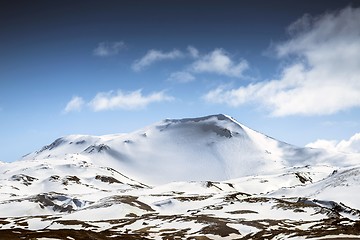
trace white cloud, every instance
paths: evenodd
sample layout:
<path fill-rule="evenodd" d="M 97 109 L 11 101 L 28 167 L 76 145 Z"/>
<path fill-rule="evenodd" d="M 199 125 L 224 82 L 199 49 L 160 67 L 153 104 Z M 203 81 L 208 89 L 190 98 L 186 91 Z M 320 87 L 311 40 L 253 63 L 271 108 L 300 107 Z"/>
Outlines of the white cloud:
<path fill-rule="evenodd" d="M 82 108 L 85 103 L 83 99 L 81 97 L 75 96 L 67 103 L 67 104 L 63 112 L 66 113 L 76 111 L 81 111 Z"/>
<path fill-rule="evenodd" d="M 236 62 L 231 57 L 224 49 L 216 49 L 206 54 L 200 54 L 199 50 L 193 46 L 189 45 L 185 51 L 182 51 L 175 49 L 171 51 L 167 52 L 151 49 L 141 58 L 134 61 L 131 68 L 135 71 L 141 71 L 153 64 L 160 61 L 177 59 L 182 58 L 186 58 L 187 60 L 191 60 L 190 64 L 181 70 L 171 73 L 167 80 L 175 82 L 184 83 L 195 80 L 194 74 L 212 73 L 230 77 L 242 78 L 244 71 L 248 69 L 249 66 L 246 60 L 242 59 Z"/>
<path fill-rule="evenodd" d="M 193 63 L 190 69 L 196 73 L 215 73 L 220 75 L 224 75 L 230 77 L 236 77 L 240 78 L 243 77 L 243 72 L 249 68 L 247 61 L 243 59 L 239 60 L 237 63 L 232 60 L 228 53 L 221 49 L 216 49 L 208 54 L 201 57 Z"/>
<path fill-rule="evenodd" d="M 177 72 L 171 73 L 168 79 L 168 81 L 176 82 L 181 83 L 185 83 L 190 82 L 195 80 L 195 78 L 191 73 L 184 71 L 181 71 Z"/>
<path fill-rule="evenodd" d="M 199 56 L 199 52 L 197 48 L 196 50 L 196 48 L 192 46 L 188 46 L 187 49 L 189 53 L 192 58 L 198 58 Z"/>
<path fill-rule="evenodd" d="M 229 89 L 225 86 L 220 86 L 210 91 L 202 97 L 205 101 L 212 103 L 224 103 L 231 106 L 236 107 L 247 102 L 251 95 L 255 94 L 258 89 L 259 91 L 259 87 L 256 85 L 249 85 L 247 88 Z"/>
<path fill-rule="evenodd" d="M 340 151 L 349 152 L 353 152 L 360 153 L 360 133 L 358 133 L 354 135 L 348 140 L 344 140 L 340 141 L 337 145 L 337 147 Z"/>
<path fill-rule="evenodd" d="M 138 90 L 126 93 L 120 90 L 116 92 L 111 91 L 109 92 L 103 92 L 99 93 L 90 101 L 89 106 L 95 111 L 99 111 L 120 109 L 131 110 L 144 108 L 151 103 L 158 102 L 170 101 L 174 99 L 173 97 L 166 95 L 163 91 L 157 92 L 152 93 L 148 95 L 143 95 L 141 91 L 142 90 Z"/>
<path fill-rule="evenodd" d="M 268 109 L 273 116 L 301 115 L 316 115 L 333 114 L 354 107 L 360 107 L 360 10 L 348 7 L 340 11 L 332 13 L 327 13 L 315 18 L 306 15 L 294 23 L 288 28 L 290 35 L 289 40 L 275 46 L 275 52 L 279 58 L 293 57 L 293 63 L 283 68 L 281 75 L 278 79 L 253 84 L 235 89 L 218 88 L 210 91 L 204 97 L 207 101 L 227 104 L 235 107 L 249 102 L 258 103 Z"/>
<path fill-rule="evenodd" d="M 123 42 L 100 42 L 97 47 L 93 50 L 93 54 L 96 56 L 105 57 L 110 56 L 117 55 L 120 51 L 121 50 L 125 48 L 125 43 Z"/>
<path fill-rule="evenodd" d="M 308 144 L 304 147 L 316 148 L 320 148 L 330 150 L 336 150 L 336 146 L 338 143 L 339 142 L 335 140 L 331 140 L 319 139 L 314 142 Z"/>
<path fill-rule="evenodd" d="M 335 141 L 337 140 L 318 140 L 312 143 L 307 144 L 306 147 L 318 148 L 322 148 L 330 150 L 343 152 L 354 153 L 360 153 L 360 133 L 356 133 L 356 134 L 352 136 L 349 140 Z"/>
<path fill-rule="evenodd" d="M 142 58 L 135 60 L 133 64 L 132 65 L 132 69 L 135 71 L 140 71 L 151 65 L 156 62 L 166 60 L 172 60 L 176 59 L 181 58 L 184 56 L 182 52 L 178 50 L 174 49 L 173 51 L 168 52 L 164 52 L 157 50 L 152 49 L 147 52 Z"/>

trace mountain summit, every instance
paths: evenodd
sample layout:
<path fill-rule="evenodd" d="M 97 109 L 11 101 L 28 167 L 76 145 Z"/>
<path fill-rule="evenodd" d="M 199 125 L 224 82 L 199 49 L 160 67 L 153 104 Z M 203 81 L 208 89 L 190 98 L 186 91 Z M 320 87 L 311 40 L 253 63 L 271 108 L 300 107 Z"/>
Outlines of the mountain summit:
<path fill-rule="evenodd" d="M 196 118 L 167 119 L 131 133 L 100 136 L 72 135 L 60 138 L 36 152 L 28 155 L 23 159 L 47 159 L 51 158 L 72 159 L 80 159 L 100 165 L 112 167 L 131 177 L 148 184 L 162 184 L 175 181 L 199 181 L 208 180 L 219 181 L 246 176 L 271 173 L 290 166 L 302 166 L 321 161 L 334 161 L 334 157 L 322 150 L 299 148 L 276 140 L 253 130 L 241 124 L 229 116 L 219 114 Z"/>

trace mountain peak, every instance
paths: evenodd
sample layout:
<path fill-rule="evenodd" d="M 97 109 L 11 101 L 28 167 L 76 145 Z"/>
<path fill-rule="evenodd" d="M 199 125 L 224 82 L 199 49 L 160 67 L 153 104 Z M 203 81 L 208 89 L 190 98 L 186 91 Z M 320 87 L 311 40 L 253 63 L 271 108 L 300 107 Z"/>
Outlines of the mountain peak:
<path fill-rule="evenodd" d="M 210 115 L 202 117 L 194 118 L 172 119 L 166 119 L 157 127 L 162 131 L 173 129 L 179 129 L 182 133 L 188 131 L 188 132 L 209 133 L 214 133 L 222 137 L 230 138 L 234 135 L 239 135 L 247 136 L 243 129 L 241 125 L 230 117 L 223 114 L 217 114 L 215 115 Z M 202 135 L 202 137 L 208 137 L 208 135 Z"/>
<path fill-rule="evenodd" d="M 215 115 L 210 115 L 202 117 L 192 118 L 174 119 L 166 119 L 163 121 L 168 122 L 179 122 L 183 123 L 190 122 L 199 122 L 209 120 L 216 119 L 220 121 L 225 121 L 223 120 L 230 121 L 234 121 L 232 117 L 222 114 L 213 114 Z"/>

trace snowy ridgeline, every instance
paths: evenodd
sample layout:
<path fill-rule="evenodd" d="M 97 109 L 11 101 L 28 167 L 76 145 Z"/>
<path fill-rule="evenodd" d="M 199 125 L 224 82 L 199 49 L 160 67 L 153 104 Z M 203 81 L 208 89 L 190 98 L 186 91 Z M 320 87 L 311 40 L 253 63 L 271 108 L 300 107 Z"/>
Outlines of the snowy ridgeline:
<path fill-rule="evenodd" d="M 359 154 L 345 154 L 318 149 L 300 148 L 281 142 L 250 129 L 224 114 L 192 119 L 166 120 L 132 133 L 101 136 L 72 135 L 60 138 L 39 150 L 26 156 L 20 161 L 0 164 L 0 221 L 2 234 L 15 234 L 8 230 L 12 228 L 23 229 L 17 234 L 24 234 L 25 230 L 87 229 L 95 234 L 109 234 L 103 230 L 112 229 L 113 234 L 151 238 L 171 236 L 190 237 L 199 236 L 229 238 L 262 236 L 269 233 L 279 238 L 293 234 L 317 237 L 344 234 L 359 234 L 357 226 L 360 215 L 360 161 Z M 338 225 L 335 230 L 331 219 L 337 219 Z M 99 235 L 96 237 L 110 237 L 114 235 Z M 274 233 L 274 228 L 283 230 Z"/>
<path fill-rule="evenodd" d="M 206 181 L 210 180 L 219 181 L 254 175 L 274 173 L 288 167 L 310 165 L 353 166 L 353 158 L 338 153 L 329 153 L 324 150 L 305 148 L 300 148 L 278 141 L 248 128 L 225 115 L 215 115 L 201 118 L 174 120 L 166 120 L 132 133 L 101 136 L 94 136 L 72 135 L 60 138 L 38 151 L 26 156 L 24 160 L 58 159 L 73 160 L 79 159 L 101 166 L 111 167 L 139 181 L 152 185 L 163 184 L 174 181 Z"/>

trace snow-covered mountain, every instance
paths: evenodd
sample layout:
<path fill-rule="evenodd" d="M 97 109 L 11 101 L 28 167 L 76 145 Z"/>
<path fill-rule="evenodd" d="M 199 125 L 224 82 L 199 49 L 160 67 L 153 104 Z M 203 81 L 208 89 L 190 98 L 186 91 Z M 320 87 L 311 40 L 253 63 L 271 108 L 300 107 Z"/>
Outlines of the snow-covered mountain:
<path fill-rule="evenodd" d="M 104 239 L 112 237 L 131 239 L 163 239 L 175 237 L 197 239 L 274 239 L 311 237 L 315 238 L 337 236 L 346 237 L 360 235 L 360 155 L 340 153 L 321 149 L 301 148 L 281 142 L 248 128 L 230 117 L 221 114 L 198 118 L 174 120 L 168 119 L 132 133 L 101 136 L 72 135 L 63 137 L 13 163 L 0 163 L 0 236 L 5 239 L 50 237 L 54 239 Z"/>
<path fill-rule="evenodd" d="M 25 160 L 36 159 L 82 159 L 89 162 L 118 169 L 137 180 L 151 184 L 162 184 L 174 181 L 202 181 L 211 180 L 218 181 L 260 174 L 267 174 L 287 167 L 320 164 L 330 164 L 340 161 L 342 165 L 349 164 L 343 155 L 331 154 L 323 150 L 306 148 L 300 148 L 281 142 L 257 132 L 239 123 L 230 117 L 221 114 L 198 118 L 176 120 L 168 119 L 132 133 L 101 136 L 94 136 L 74 135 L 63 137 L 24 158 Z"/>

